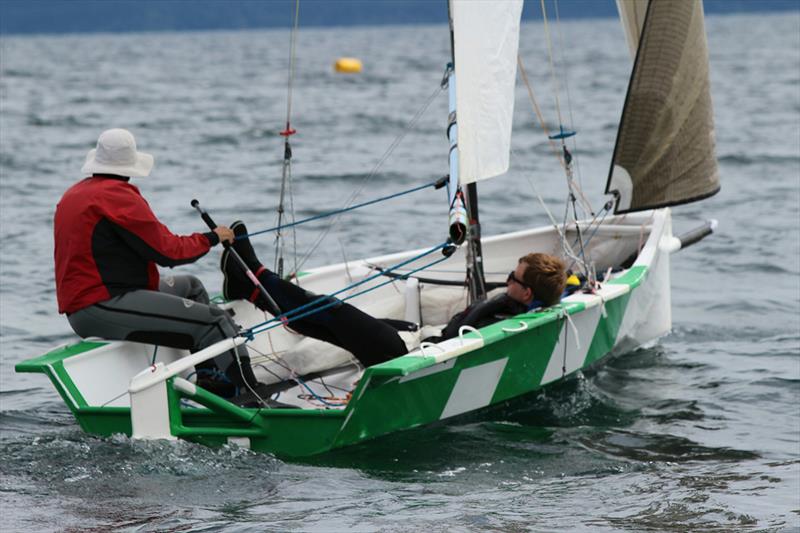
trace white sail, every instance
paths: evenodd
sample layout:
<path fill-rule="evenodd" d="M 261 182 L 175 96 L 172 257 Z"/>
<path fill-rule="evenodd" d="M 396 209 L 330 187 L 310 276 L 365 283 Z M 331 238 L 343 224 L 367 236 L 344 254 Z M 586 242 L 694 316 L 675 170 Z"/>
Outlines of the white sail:
<path fill-rule="evenodd" d="M 642 30 L 649 0 L 617 0 L 617 6 L 620 17 L 626 36 L 632 58 L 635 58 L 636 52 L 639 44 L 639 40 Z"/>
<path fill-rule="evenodd" d="M 466 184 L 505 173 L 508 169 L 509 161 L 518 47 L 522 0 L 451 0 L 450 5 L 454 36 L 459 163 L 459 182 Z"/>

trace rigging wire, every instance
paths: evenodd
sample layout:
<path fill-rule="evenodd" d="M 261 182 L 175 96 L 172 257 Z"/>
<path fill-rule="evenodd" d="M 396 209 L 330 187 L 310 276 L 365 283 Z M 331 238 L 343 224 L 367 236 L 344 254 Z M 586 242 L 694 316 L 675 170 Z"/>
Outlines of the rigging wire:
<path fill-rule="evenodd" d="M 561 139 L 561 145 L 565 160 L 564 165 L 568 187 L 571 193 L 577 188 L 581 199 L 584 203 L 583 208 L 586 213 L 593 213 L 590 203 L 582 193 L 572 178 L 571 161 L 571 156 L 567 149 L 565 139 L 568 136 L 574 136 L 574 132 L 569 135 L 565 135 L 563 128 L 563 122 L 560 105 L 560 88 L 554 62 L 554 56 L 545 0 L 540 0 L 542 12 L 545 37 L 548 50 L 548 59 L 550 67 L 550 72 L 551 82 L 553 86 L 555 107 L 561 133 L 554 136 Z"/>
<path fill-rule="evenodd" d="M 551 211 L 547 206 L 540 192 L 529 175 L 523 174 L 526 180 L 533 190 L 535 195 L 551 224 L 559 236 L 563 251 L 565 256 L 582 265 L 586 266 L 583 260 L 578 257 L 577 256 L 568 242 L 564 233 L 566 226 L 563 227 L 564 231 L 562 231 L 562 227 L 555 218 Z M 516 153 L 512 150 L 512 154 L 516 157 Z"/>
<path fill-rule="evenodd" d="M 590 272 L 586 260 L 580 226 L 578 222 L 579 218 L 577 212 L 577 197 L 574 191 L 579 187 L 573 178 L 572 155 L 567 147 L 566 139 L 575 135 L 574 131 L 564 131 L 564 126 L 559 97 L 560 89 L 555 66 L 553 48 L 546 7 L 545 0 L 540 0 L 542 12 L 545 38 L 547 46 L 551 80 L 553 85 L 554 96 L 556 112 L 559 123 L 560 132 L 551 138 L 560 139 L 564 162 L 564 167 L 569 194 L 567 198 L 567 208 L 565 213 L 564 226 L 566 232 L 568 211 L 571 202 L 576 231 L 581 248 L 580 252 L 585 268 L 585 275 L 589 280 Z M 589 202 L 582 198 L 587 206 L 582 206 L 589 214 L 594 215 Z M 563 241 L 562 246 L 567 247 L 567 242 Z"/>
<path fill-rule="evenodd" d="M 299 0 L 295 0 L 294 24 L 290 33 L 290 47 L 289 72 L 287 86 L 287 106 L 285 128 L 280 134 L 284 139 L 284 154 L 279 205 L 277 209 L 278 216 L 277 229 L 275 240 L 275 265 L 274 269 L 281 278 L 283 274 L 283 256 L 285 244 L 282 235 L 281 229 L 284 211 L 284 200 L 288 181 L 291 190 L 291 166 L 292 152 L 289 138 L 297 131 L 291 128 L 291 111 L 295 69 L 296 47 L 296 37 L 298 32 L 299 18 Z M 292 214 L 293 219 L 293 202 L 291 202 Z M 296 260 L 296 248 L 295 250 L 295 262 Z"/>
<path fill-rule="evenodd" d="M 566 233 L 568 226 L 570 204 L 573 209 L 575 226 L 577 234 L 577 241 L 580 245 L 580 251 L 578 256 L 584 269 L 584 274 L 589 278 L 589 269 L 587 264 L 585 251 L 583 245 L 583 240 L 579 223 L 578 224 L 577 213 L 575 209 L 575 201 L 574 196 L 571 191 L 567 197 L 565 204 L 564 220 L 563 221 L 564 235 L 562 235 L 562 247 L 567 246 Z M 576 260 L 573 256 L 571 265 L 574 265 Z M 574 255 L 574 250 L 571 250 Z"/>
<path fill-rule="evenodd" d="M 335 298 L 336 295 L 344 293 L 384 275 L 383 271 L 373 275 L 368 276 L 361 280 L 346 286 L 328 295 L 321 296 L 310 302 L 255 325 L 240 333 L 241 336 L 252 338 L 254 335 L 311 315 L 338 305 L 343 302 L 377 289 L 396 281 L 392 279 L 377 284 L 361 291 L 350 294 L 340 299 Z M 412 263 L 439 250 L 445 251 L 454 250 L 454 246 L 446 241 L 389 268 L 385 271 L 392 271 Z M 440 263 L 450 258 L 452 251 L 439 259 L 408 272 L 407 276 Z"/>
<path fill-rule="evenodd" d="M 595 214 L 594 218 L 590 222 L 584 229 L 587 234 L 592 227 L 597 221 L 597 224 L 592 231 L 586 238 L 581 245 L 583 248 L 588 247 L 589 243 L 595 235 L 613 206 L 613 201 L 609 200 L 603 207 L 600 212 Z M 568 270 L 574 266 L 575 262 L 574 259 L 567 267 Z M 575 246 L 578 242 L 577 238 L 572 245 Z M 598 217 L 600 218 L 598 222 Z M 599 216 L 602 214 L 602 217 Z"/>
<path fill-rule="evenodd" d="M 577 256 L 572 248 L 567 241 L 566 237 L 560 226 L 545 203 L 543 198 L 532 180 L 526 175 L 526 179 L 533 189 L 540 204 L 550 220 L 551 224 L 559 235 L 563 250 L 565 255 L 574 261 L 584 266 L 588 271 L 588 267 L 583 260 Z M 565 226 L 563 230 L 567 230 Z"/>
<path fill-rule="evenodd" d="M 332 385 L 326 384 L 322 376 L 309 380 L 302 380 L 293 369 L 276 357 L 272 357 L 257 350 L 253 350 L 289 372 L 289 376 L 284 377 L 274 372 L 262 363 L 255 364 L 254 367 L 259 367 L 279 380 L 279 384 L 288 381 L 293 381 L 306 390 L 318 401 L 322 402 L 324 405 L 332 407 L 341 407 L 348 404 L 344 399 L 336 397 L 330 387 L 336 388 L 348 393 L 353 391 Z M 325 388 L 330 396 L 326 398 L 320 396 L 311 389 L 307 383 L 317 381 Z M 334 400 L 341 403 L 330 403 L 325 400 Z"/>
<path fill-rule="evenodd" d="M 573 218 L 577 235 L 577 239 L 580 247 L 580 255 L 584 260 L 585 265 L 587 258 L 586 250 L 584 246 L 584 242 L 577 211 L 577 203 L 576 205 L 574 194 L 570 192 L 570 204 L 572 205 L 573 213 Z M 590 270 L 586 269 L 587 280 L 589 277 L 589 271 Z"/>
<path fill-rule="evenodd" d="M 573 112 L 573 107 L 571 103 L 571 95 L 569 85 L 569 80 L 568 63 L 565 58 L 565 52 L 566 48 L 564 44 L 563 33 L 562 35 L 559 11 L 559 1 L 555 0 L 554 4 L 556 19 L 556 25 L 559 41 L 559 51 L 563 72 L 564 84 L 567 101 L 567 106 L 569 113 L 570 124 L 575 128 L 575 122 Z M 578 181 L 581 187 L 583 187 L 579 161 L 577 157 L 574 159 L 576 166 Z M 572 136 L 573 152 L 578 154 L 577 140 L 577 136 Z M 590 208 L 590 214 L 595 215 Z"/>
<path fill-rule="evenodd" d="M 396 279 L 390 279 L 374 286 L 351 294 L 340 299 L 326 298 L 328 303 L 299 314 L 290 318 L 286 318 L 285 315 L 271 319 L 261 324 L 258 324 L 240 333 L 240 336 L 250 337 L 275 328 L 286 325 L 295 320 L 301 319 L 337 306 L 346 301 L 383 287 L 387 285 L 395 283 Z M 443 262 L 449 258 L 444 257 L 409 272 L 409 276 L 428 267 Z M 315 301 L 317 304 L 323 302 Z"/>
<path fill-rule="evenodd" d="M 291 115 L 292 99 L 295 68 L 296 46 L 296 36 L 298 32 L 299 20 L 299 0 L 295 0 L 295 10 L 293 27 L 290 36 L 290 55 L 289 74 L 287 86 L 287 109 L 286 118 L 287 128 L 289 127 Z"/>
<path fill-rule="evenodd" d="M 550 135 L 548 129 L 528 78 L 522 60 L 521 56 L 518 55 L 518 64 L 521 75 L 527 89 L 528 95 L 541 127 L 546 137 L 554 155 L 561 165 L 566 172 L 566 162 L 562 154 L 554 140 Z M 588 271 L 588 265 L 583 261 L 577 258 L 566 240 L 566 238 L 554 217 L 546 205 L 541 195 L 529 176 L 526 175 L 526 179 L 532 187 L 541 205 L 560 237 L 565 255 L 572 259 L 572 264 L 577 262 L 583 266 L 584 270 Z M 574 184 L 582 199 L 584 196 L 578 184 Z M 566 212 L 565 214 L 564 228 L 566 229 Z"/>
<path fill-rule="evenodd" d="M 526 87 L 528 95 L 536 115 L 539 121 L 540 126 L 544 133 L 554 155 L 563 169 L 565 162 L 557 145 L 550 135 L 550 133 L 541 110 L 535 97 L 524 66 L 521 55 L 518 54 L 517 61 L 521 76 Z"/>
<path fill-rule="evenodd" d="M 267 332 L 267 336 L 270 346 L 271 354 L 260 351 L 251 345 L 250 349 L 261 357 L 265 361 L 271 361 L 288 372 L 288 375 L 284 377 L 271 370 L 262 362 L 257 357 L 252 357 L 253 367 L 260 367 L 265 371 L 275 377 L 281 382 L 293 380 L 293 377 L 300 374 L 295 370 L 279 356 L 272 343 L 271 333 Z M 333 392 L 329 390 L 331 387 L 344 392 L 352 392 L 352 390 L 341 387 L 331 384 L 326 384 L 320 375 L 320 377 L 306 380 L 306 382 L 314 382 L 317 378 L 332 396 Z M 357 373 L 361 368 L 351 354 L 350 361 L 347 366 L 353 365 Z"/>
<path fill-rule="evenodd" d="M 293 228 L 292 231 L 292 249 L 293 265 L 292 272 L 297 272 L 297 232 L 295 228 L 296 224 L 293 189 L 293 181 L 290 174 L 289 185 L 289 191 L 291 224 Z"/>
<path fill-rule="evenodd" d="M 526 87 L 530 102 L 539 121 L 540 126 L 547 139 L 552 151 L 562 168 L 566 172 L 566 163 L 562 152 L 551 135 L 544 118 L 540 107 L 533 91 L 532 85 L 529 80 L 521 56 L 518 54 L 518 66 L 523 81 Z M 591 207 L 580 186 L 573 182 L 573 186 L 578 193 L 579 197 L 584 204 L 584 210 L 591 213 Z"/>
<path fill-rule="evenodd" d="M 396 138 L 392 142 L 373 168 L 370 172 L 348 198 L 345 204 L 345 209 L 351 206 L 358 196 L 377 173 L 389 157 L 399 145 L 411 129 L 419 120 L 437 96 L 442 92 L 443 88 L 439 85 L 432 93 Z M 338 225 L 342 216 L 338 215 L 331 222 L 324 230 L 322 230 L 311 246 L 306 252 L 298 263 L 294 271 L 290 277 L 296 276 L 297 273 L 316 250 L 331 230 Z"/>
<path fill-rule="evenodd" d="M 441 177 L 435 181 L 396 193 L 367 201 L 341 209 L 323 213 L 302 219 L 283 226 L 277 226 L 253 232 L 243 235 L 237 236 L 235 240 L 241 240 L 262 234 L 280 230 L 282 228 L 294 227 L 303 224 L 354 210 L 363 207 L 422 190 L 431 187 L 439 188 L 445 185 Z"/>
<path fill-rule="evenodd" d="M 554 99 L 557 117 L 560 124 L 563 124 L 561 113 L 559 96 L 560 90 L 554 64 L 554 56 L 552 46 L 552 40 L 550 35 L 545 0 L 540 0 L 541 4 L 545 37 L 548 50 L 548 59 L 550 67 L 551 83 L 553 86 Z"/>

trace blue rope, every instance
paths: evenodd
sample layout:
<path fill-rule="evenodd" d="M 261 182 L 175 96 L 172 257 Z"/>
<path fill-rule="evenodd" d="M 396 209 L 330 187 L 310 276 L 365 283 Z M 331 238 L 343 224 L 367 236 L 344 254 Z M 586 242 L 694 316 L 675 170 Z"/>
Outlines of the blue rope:
<path fill-rule="evenodd" d="M 234 384 L 230 379 L 225 373 L 218 369 L 205 368 L 201 368 L 189 374 L 186 378 L 188 381 L 192 376 L 197 375 L 198 379 L 201 375 L 208 375 L 212 377 L 212 379 L 216 378 L 224 383 Z M 239 387 L 235 385 L 234 396 L 239 396 Z"/>
<path fill-rule="evenodd" d="M 242 332 L 239 336 L 252 336 L 301 318 L 303 318 L 336 306 L 343 302 L 394 282 L 394 278 L 341 299 L 330 300 L 336 295 L 382 276 L 386 273 L 406 265 L 437 250 L 449 245 L 449 243 L 445 242 L 421 254 L 350 285 L 329 295 L 323 296 L 313 301 L 298 307 L 288 312 L 256 325 Z M 446 260 L 450 256 L 446 256 L 435 261 L 410 271 L 404 276 L 405 278 L 421 270 L 428 268 Z M 324 301 L 328 301 L 328 303 L 306 311 L 308 309 Z"/>
<path fill-rule="evenodd" d="M 396 281 L 394 278 L 372 287 L 353 294 L 349 296 L 303 313 L 286 320 L 285 323 L 287 324 L 291 322 L 337 306 L 343 302 L 362 295 Z M 255 326 L 249 330 L 254 335 L 276 328 L 284 324 L 284 322 L 276 323 L 277 317 Z M 448 257 L 444 257 L 414 270 L 410 271 L 407 275 L 408 276 L 426 268 L 433 266 L 446 260 Z"/>
<path fill-rule="evenodd" d="M 345 403 L 332 403 L 327 401 L 321 397 L 306 384 L 303 380 L 298 377 L 294 377 L 296 378 L 291 378 L 294 380 L 307 390 L 315 399 L 321 402 L 325 405 L 333 407 L 338 407 L 348 405 Z"/>
<path fill-rule="evenodd" d="M 338 214 L 343 213 L 383 201 L 391 199 L 430 187 L 436 186 L 440 180 L 387 196 L 371 200 L 360 204 L 310 217 L 291 223 L 281 225 L 263 230 L 252 232 L 248 234 L 237 236 L 235 240 L 240 240 L 265 233 L 281 230 Z"/>
<path fill-rule="evenodd" d="M 331 298 L 337 295 L 382 276 L 387 272 L 390 272 L 415 261 L 451 244 L 449 242 L 445 242 L 430 249 L 418 255 L 373 275 L 351 284 L 329 295 L 321 296 L 313 301 L 281 314 L 241 332 L 239 336 L 244 336 L 252 340 L 252 336 L 265 330 L 255 330 L 265 325 L 278 321 L 287 323 L 292 320 L 310 315 L 336 305 L 340 302 L 354 297 L 394 281 L 390 279 L 387 283 L 380 284 L 366 291 L 352 295 L 343 299 L 331 302 Z M 407 277 L 415 272 L 434 265 L 448 258 L 448 256 L 436 261 L 436 262 L 426 265 L 410 272 L 405 276 Z M 310 312 L 297 315 L 312 307 L 326 301 L 330 302 L 327 305 L 314 309 Z"/>
<path fill-rule="evenodd" d="M 240 336 L 251 336 L 253 329 L 262 325 L 268 323 L 278 320 L 287 319 L 303 311 L 316 305 L 330 300 L 330 298 L 356 287 L 367 282 L 382 276 L 384 272 L 389 272 L 406 265 L 449 245 L 449 242 L 445 242 L 422 253 L 381 272 L 351 284 L 329 295 L 321 296 L 313 301 L 295 308 L 273 318 L 261 324 L 256 325 L 251 328 L 240 333 Z M 248 337 L 250 341 L 253 339 Z"/>

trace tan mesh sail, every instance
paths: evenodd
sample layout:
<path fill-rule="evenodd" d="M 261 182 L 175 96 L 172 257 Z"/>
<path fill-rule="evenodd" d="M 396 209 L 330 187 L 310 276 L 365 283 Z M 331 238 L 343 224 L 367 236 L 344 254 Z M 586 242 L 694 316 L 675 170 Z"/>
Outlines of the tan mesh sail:
<path fill-rule="evenodd" d="M 621 122 L 606 192 L 617 192 L 618 198 L 615 212 L 622 213 L 685 203 L 711 196 L 719 190 L 719 178 L 714 150 L 715 146 L 708 66 L 708 58 L 702 2 L 698 0 L 652 0 L 649 4 Z"/>

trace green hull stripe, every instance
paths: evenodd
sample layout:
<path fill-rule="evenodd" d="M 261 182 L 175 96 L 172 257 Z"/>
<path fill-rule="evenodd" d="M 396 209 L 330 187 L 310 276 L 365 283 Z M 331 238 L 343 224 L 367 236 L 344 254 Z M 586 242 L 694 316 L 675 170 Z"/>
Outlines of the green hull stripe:
<path fill-rule="evenodd" d="M 504 372 L 499 382 L 491 403 L 503 401 L 532 391 L 538 388 L 541 382 L 553 351 L 560 336 L 564 320 L 551 322 L 535 329 L 524 335 L 517 335 L 508 339 L 503 343 L 498 343 L 491 347 L 497 351 L 497 357 L 505 354 L 510 356 Z"/>
<path fill-rule="evenodd" d="M 69 394 L 73 399 L 77 408 L 84 407 L 88 405 L 82 394 L 76 386 L 65 368 L 64 368 L 63 360 L 53 364 L 51 367 L 61 382 L 66 388 Z M 68 399 L 62 391 L 59 391 L 62 397 L 68 405 L 72 403 Z"/>
<path fill-rule="evenodd" d="M 34 372 L 47 373 L 47 366 L 51 365 L 78 354 L 109 344 L 108 342 L 83 341 L 75 344 L 57 348 L 41 356 L 15 364 L 15 371 L 20 373 L 27 372 Z"/>
<path fill-rule="evenodd" d="M 601 316 L 583 365 L 586 366 L 600 359 L 609 353 L 615 344 L 625 311 L 631 295 L 630 292 L 605 303 L 606 317 Z"/>
<path fill-rule="evenodd" d="M 629 285 L 631 289 L 638 287 L 646 278 L 648 267 L 643 266 L 631 267 L 624 275 L 608 281 L 608 284 L 619 285 Z"/>

